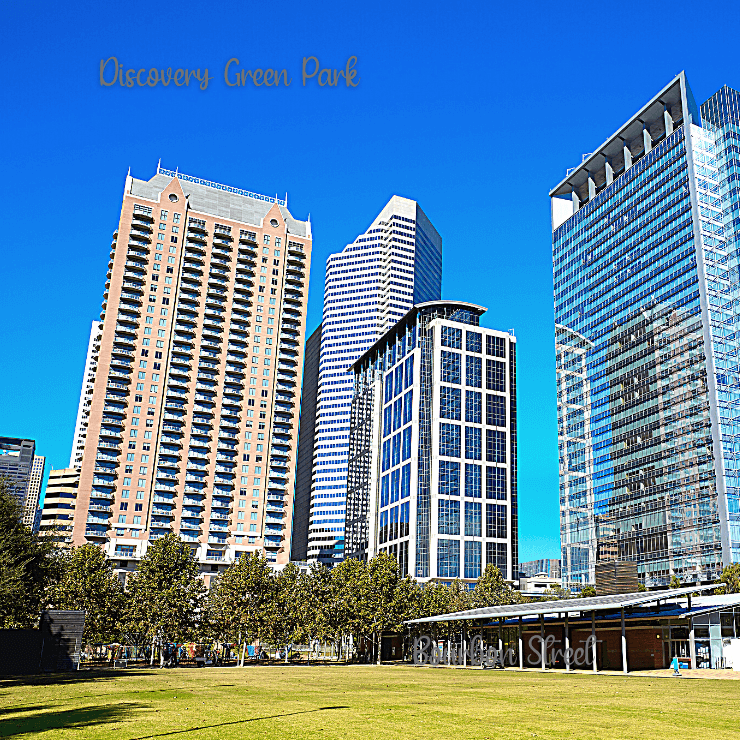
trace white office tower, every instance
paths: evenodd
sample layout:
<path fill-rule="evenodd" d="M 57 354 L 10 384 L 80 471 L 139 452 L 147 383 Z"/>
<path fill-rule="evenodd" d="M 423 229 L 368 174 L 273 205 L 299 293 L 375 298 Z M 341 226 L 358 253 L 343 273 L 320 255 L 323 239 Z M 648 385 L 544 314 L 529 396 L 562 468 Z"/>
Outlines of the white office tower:
<path fill-rule="evenodd" d="M 344 530 L 349 434 L 353 376 L 348 372 L 353 363 L 389 328 L 394 325 L 416 304 L 441 299 L 442 239 L 417 202 L 394 195 L 369 227 L 341 252 L 330 256 L 327 261 L 318 384 L 315 395 L 316 415 L 307 556 L 309 560 L 334 564 L 344 559 Z"/>

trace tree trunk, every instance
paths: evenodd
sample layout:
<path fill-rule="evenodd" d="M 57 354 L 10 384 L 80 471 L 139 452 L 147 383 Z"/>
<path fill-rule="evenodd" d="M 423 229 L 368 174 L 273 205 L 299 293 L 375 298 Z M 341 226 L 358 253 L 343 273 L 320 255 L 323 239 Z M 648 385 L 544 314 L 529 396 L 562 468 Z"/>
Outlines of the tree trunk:
<path fill-rule="evenodd" d="M 244 667 L 245 654 L 246 652 L 247 644 L 246 637 L 243 645 L 240 663 L 240 667 Z"/>
<path fill-rule="evenodd" d="M 152 643 L 151 652 L 150 662 L 150 666 L 153 666 L 154 662 L 155 648 L 155 642 L 153 639 Z"/>

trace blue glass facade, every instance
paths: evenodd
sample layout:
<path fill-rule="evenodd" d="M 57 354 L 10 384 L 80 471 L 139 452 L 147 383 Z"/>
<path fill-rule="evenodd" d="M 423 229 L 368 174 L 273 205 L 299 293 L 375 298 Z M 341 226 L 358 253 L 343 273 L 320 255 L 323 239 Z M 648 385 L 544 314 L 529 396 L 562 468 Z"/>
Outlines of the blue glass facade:
<path fill-rule="evenodd" d="M 600 560 L 635 560 L 640 578 L 648 585 L 667 584 L 673 575 L 687 582 L 711 580 L 732 557 L 728 509 L 737 511 L 734 418 L 737 375 L 737 250 L 729 246 L 725 212 L 731 204 L 723 184 L 729 170 L 718 161 L 717 140 L 735 125 L 727 121 L 715 128 L 702 123 L 684 76 L 678 77 L 553 191 L 553 253 L 558 394 L 562 561 L 564 582 L 577 587 L 594 581 L 594 564 Z"/>

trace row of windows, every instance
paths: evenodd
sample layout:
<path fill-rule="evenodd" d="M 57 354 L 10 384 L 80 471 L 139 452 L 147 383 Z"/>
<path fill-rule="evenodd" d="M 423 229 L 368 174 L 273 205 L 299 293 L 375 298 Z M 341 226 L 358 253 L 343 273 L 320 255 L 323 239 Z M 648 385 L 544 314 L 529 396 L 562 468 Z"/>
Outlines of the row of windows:
<path fill-rule="evenodd" d="M 382 447 L 382 471 L 384 472 L 397 465 L 403 460 L 408 460 L 411 456 L 411 435 L 412 427 L 409 426 L 389 439 L 385 440 Z"/>
<path fill-rule="evenodd" d="M 401 499 L 409 497 L 410 493 L 410 483 L 411 465 L 407 464 L 400 468 L 394 470 L 389 474 L 384 475 L 381 479 L 381 497 L 380 506 L 383 508 Z"/>
<path fill-rule="evenodd" d="M 461 457 L 462 437 L 462 429 L 460 425 L 444 422 L 440 422 L 439 455 L 447 457 Z M 502 431 L 486 429 L 486 461 L 494 463 L 506 463 L 506 433 Z M 482 460 L 482 430 L 477 427 L 465 427 L 465 459 Z"/>
<path fill-rule="evenodd" d="M 461 511 L 460 500 L 439 500 L 438 505 L 438 534 L 443 535 L 460 535 L 460 515 Z M 507 505 L 486 504 L 486 538 L 492 538 L 507 539 Z M 483 505 L 478 502 L 464 501 L 464 536 L 469 537 L 482 537 L 482 513 Z"/>
<path fill-rule="evenodd" d="M 412 385 L 413 381 L 413 362 L 414 358 L 411 354 L 404 362 L 399 364 L 393 372 L 389 372 L 385 378 L 385 403 L 390 402 L 393 398 Z"/>
<path fill-rule="evenodd" d="M 440 386 L 440 418 L 461 421 L 462 407 L 462 389 L 446 386 Z M 486 399 L 486 425 L 506 427 L 506 398 L 502 396 L 487 394 Z M 469 423 L 482 424 L 482 393 L 477 391 L 465 390 L 465 421 Z"/>
<path fill-rule="evenodd" d="M 408 536 L 410 529 L 409 525 L 410 519 L 410 504 L 407 502 L 388 510 L 381 512 L 379 530 L 379 543 L 382 544 L 388 541 Z"/>
<path fill-rule="evenodd" d="M 409 390 L 403 397 L 399 397 L 393 403 L 388 405 L 384 410 L 383 438 L 412 421 L 412 396 L 413 390 Z"/>
<path fill-rule="evenodd" d="M 460 540 L 439 539 L 438 543 L 437 560 L 437 575 L 441 578 L 460 578 Z M 476 579 L 480 577 L 482 568 L 482 543 L 478 541 L 464 541 L 464 572 L 463 577 L 467 579 Z M 508 558 L 507 543 L 501 543 L 487 542 L 486 547 L 486 564 L 498 567 L 504 578 L 508 577 L 507 562 Z"/>
<path fill-rule="evenodd" d="M 440 376 L 441 382 L 459 385 L 462 383 L 462 355 L 456 352 L 441 350 L 441 368 Z M 503 393 L 506 387 L 506 370 L 505 363 L 501 361 L 486 359 L 486 389 Z M 482 388 L 482 358 L 466 354 L 465 383 L 468 387 Z"/>
<path fill-rule="evenodd" d="M 462 349 L 462 330 L 456 327 L 442 326 L 441 333 L 441 344 L 452 349 Z M 486 335 L 486 354 L 490 356 L 505 358 L 506 354 L 506 340 L 502 337 Z M 468 330 L 466 332 L 466 352 L 482 353 L 482 333 Z"/>
<path fill-rule="evenodd" d="M 460 496 L 460 463 L 447 460 L 439 460 L 439 477 L 438 490 L 440 495 L 449 496 Z M 491 499 L 506 500 L 507 493 L 506 476 L 506 469 L 486 466 L 486 498 Z M 465 496 L 473 498 L 482 498 L 481 481 L 482 475 L 481 466 L 474 463 L 465 463 Z"/>

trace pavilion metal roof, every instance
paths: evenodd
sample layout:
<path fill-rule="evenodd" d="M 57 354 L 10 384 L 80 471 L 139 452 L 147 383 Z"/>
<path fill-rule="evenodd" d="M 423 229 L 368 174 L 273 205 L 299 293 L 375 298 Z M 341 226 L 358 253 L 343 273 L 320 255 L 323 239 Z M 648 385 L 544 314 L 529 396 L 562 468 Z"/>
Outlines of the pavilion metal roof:
<path fill-rule="evenodd" d="M 671 599 L 717 588 L 716 583 L 707 585 L 697 585 L 660 591 L 630 593 L 581 598 L 563 599 L 498 606 L 485 607 L 412 620 L 407 620 L 407 624 L 434 622 L 505 618 L 543 615 L 548 614 L 611 610 Z"/>
<path fill-rule="evenodd" d="M 694 617 L 722 610 L 740 606 L 740 594 L 737 599 L 731 601 L 723 602 L 713 605 L 696 609 L 692 609 L 688 616 Z"/>

